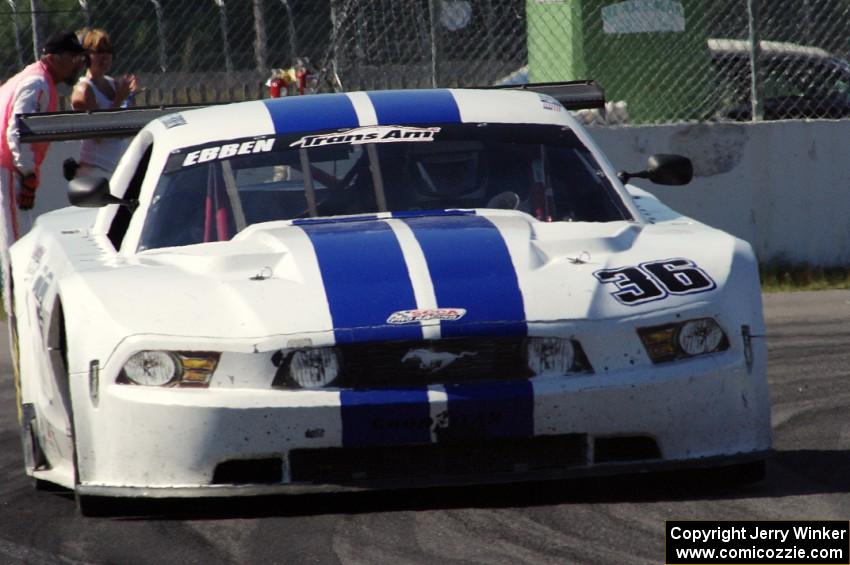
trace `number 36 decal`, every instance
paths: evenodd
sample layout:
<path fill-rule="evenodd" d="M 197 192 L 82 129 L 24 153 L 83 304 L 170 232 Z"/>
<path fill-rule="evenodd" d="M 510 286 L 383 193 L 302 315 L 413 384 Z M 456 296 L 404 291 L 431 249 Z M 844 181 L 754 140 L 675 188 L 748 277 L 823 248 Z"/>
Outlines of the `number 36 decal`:
<path fill-rule="evenodd" d="M 618 289 L 610 294 L 622 304 L 632 306 L 665 298 L 669 295 L 686 295 L 710 291 L 716 288 L 716 283 L 692 261 L 680 258 L 643 263 L 637 266 L 630 266 L 614 269 L 599 270 L 593 274 L 601 283 L 613 283 Z"/>

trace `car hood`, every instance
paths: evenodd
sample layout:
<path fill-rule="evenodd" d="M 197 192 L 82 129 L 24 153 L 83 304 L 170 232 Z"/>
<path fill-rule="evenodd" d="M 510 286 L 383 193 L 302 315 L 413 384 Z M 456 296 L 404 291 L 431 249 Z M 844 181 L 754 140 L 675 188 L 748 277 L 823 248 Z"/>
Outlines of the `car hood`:
<path fill-rule="evenodd" d="M 499 335 L 529 332 L 529 325 L 584 319 L 606 319 L 629 316 L 706 299 L 706 294 L 669 296 L 646 304 L 625 305 L 613 294 L 629 287 L 629 281 L 601 280 L 599 271 L 633 267 L 649 262 L 677 258 L 688 260 L 713 280 L 712 292 L 723 292 L 737 240 L 721 232 L 687 221 L 650 225 L 628 222 L 588 223 L 543 223 L 517 211 L 453 211 L 433 213 L 305 220 L 251 226 L 231 241 L 148 251 L 113 267 L 86 274 L 87 285 L 127 335 L 139 333 L 240 338 L 259 338 L 278 335 L 319 335 L 336 342 L 423 338 L 428 336 Z"/>

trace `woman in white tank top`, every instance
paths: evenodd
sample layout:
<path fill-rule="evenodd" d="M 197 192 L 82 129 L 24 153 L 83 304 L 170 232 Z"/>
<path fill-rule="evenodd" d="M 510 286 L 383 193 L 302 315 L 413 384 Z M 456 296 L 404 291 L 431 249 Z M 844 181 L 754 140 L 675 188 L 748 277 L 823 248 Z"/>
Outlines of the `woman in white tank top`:
<path fill-rule="evenodd" d="M 88 68 L 85 76 L 80 78 L 72 95 L 72 107 L 76 110 L 87 110 L 126 107 L 137 88 L 135 75 L 125 75 L 117 80 L 107 75 L 111 67 L 114 53 L 108 33 L 100 29 L 92 29 L 85 33 L 81 43 L 89 52 Z M 78 175 L 111 176 L 128 142 L 122 139 L 87 139 L 82 141 L 79 163 Z"/>

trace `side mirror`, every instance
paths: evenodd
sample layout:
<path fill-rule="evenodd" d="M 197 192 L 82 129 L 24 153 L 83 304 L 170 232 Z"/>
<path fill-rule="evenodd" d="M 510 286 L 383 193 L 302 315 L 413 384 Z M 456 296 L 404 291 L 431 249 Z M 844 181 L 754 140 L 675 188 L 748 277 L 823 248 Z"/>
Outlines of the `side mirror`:
<path fill-rule="evenodd" d="M 633 173 L 622 171 L 617 175 L 624 184 L 631 178 L 645 178 L 656 184 L 675 186 L 688 184 L 693 179 L 693 166 L 690 159 L 681 155 L 669 154 L 654 154 L 649 157 L 646 170 Z"/>
<path fill-rule="evenodd" d="M 110 193 L 109 183 L 108 179 L 102 177 L 88 176 L 74 177 L 69 183 L 69 189 L 68 194 L 69 202 L 74 206 L 89 208 L 97 208 L 112 204 L 118 204 L 133 208 L 135 207 L 135 202 L 121 199 L 114 196 Z"/>

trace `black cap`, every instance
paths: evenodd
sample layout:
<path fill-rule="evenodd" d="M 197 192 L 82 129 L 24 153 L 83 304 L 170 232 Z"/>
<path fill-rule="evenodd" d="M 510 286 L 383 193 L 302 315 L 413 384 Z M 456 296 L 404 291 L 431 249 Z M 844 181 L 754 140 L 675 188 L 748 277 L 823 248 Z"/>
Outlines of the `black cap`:
<path fill-rule="evenodd" d="M 55 33 L 48 38 L 43 47 L 42 52 L 46 54 L 75 53 L 83 53 L 87 51 L 81 44 L 75 33 L 68 31 L 61 31 Z"/>

